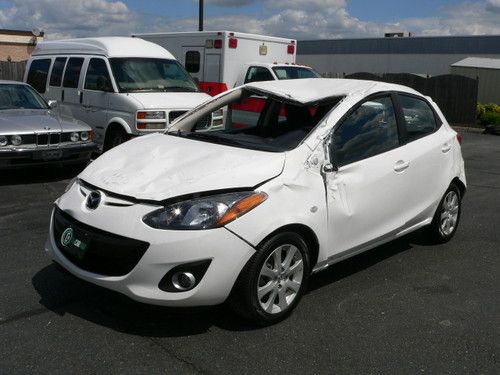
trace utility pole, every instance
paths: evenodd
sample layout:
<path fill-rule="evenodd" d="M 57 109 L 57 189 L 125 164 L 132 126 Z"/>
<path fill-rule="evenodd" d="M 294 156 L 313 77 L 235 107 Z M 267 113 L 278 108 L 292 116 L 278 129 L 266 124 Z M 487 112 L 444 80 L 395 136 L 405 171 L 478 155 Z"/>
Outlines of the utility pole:
<path fill-rule="evenodd" d="M 204 2 L 203 0 L 199 0 L 199 31 L 203 31 L 203 27 L 204 9 Z"/>

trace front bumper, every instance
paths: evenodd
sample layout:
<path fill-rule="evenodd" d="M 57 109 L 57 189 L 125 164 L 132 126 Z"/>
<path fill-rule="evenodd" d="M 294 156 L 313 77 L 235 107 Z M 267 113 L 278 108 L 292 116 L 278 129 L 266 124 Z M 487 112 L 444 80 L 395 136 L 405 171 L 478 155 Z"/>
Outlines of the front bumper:
<path fill-rule="evenodd" d="M 54 210 L 51 218 L 50 231 L 45 248 L 52 258 L 71 273 L 84 280 L 124 294 L 135 300 L 147 303 L 168 306 L 203 306 L 220 304 L 226 300 L 241 270 L 255 252 L 254 248 L 225 228 L 194 231 L 173 231 L 157 230 L 149 227 L 142 222 L 142 217 L 158 207 L 136 203 L 127 207 L 106 204 L 106 200 L 94 211 L 87 210 L 79 187 L 76 183 L 60 200 L 56 202 L 56 206 L 77 221 L 98 231 L 104 231 L 139 241 L 145 242 L 149 244 L 144 254 L 130 272 L 119 276 L 112 276 L 95 273 L 83 269 L 69 259 L 62 250 L 61 239 L 54 236 Z M 168 292 L 160 289 L 158 285 L 167 272 L 178 265 L 211 259 L 209 267 L 199 283 L 191 290 L 183 292 Z"/>
<path fill-rule="evenodd" d="M 25 147 L 21 146 L 14 148 L 0 149 L 0 169 L 9 168 L 57 164 L 77 164 L 90 160 L 92 153 L 97 151 L 97 145 L 93 142 L 83 144 L 77 144 L 59 145 L 51 147 Z"/>

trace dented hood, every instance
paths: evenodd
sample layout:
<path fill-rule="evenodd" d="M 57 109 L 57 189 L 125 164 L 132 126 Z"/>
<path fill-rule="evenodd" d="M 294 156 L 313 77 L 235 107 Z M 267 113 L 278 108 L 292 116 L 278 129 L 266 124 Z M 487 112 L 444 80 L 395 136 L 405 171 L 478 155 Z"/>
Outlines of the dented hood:
<path fill-rule="evenodd" d="M 107 152 L 90 164 L 79 176 L 82 180 L 103 190 L 139 199 L 159 201 L 178 196 L 194 193 L 233 188 L 249 188 L 279 175 L 283 169 L 285 154 L 244 149 L 156 133 L 134 139 Z"/>

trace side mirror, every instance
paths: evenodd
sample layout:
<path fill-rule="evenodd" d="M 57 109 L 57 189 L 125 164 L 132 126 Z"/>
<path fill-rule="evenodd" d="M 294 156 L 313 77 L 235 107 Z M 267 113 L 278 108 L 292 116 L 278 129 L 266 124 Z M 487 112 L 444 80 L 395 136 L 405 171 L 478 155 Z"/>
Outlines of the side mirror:
<path fill-rule="evenodd" d="M 55 109 L 58 105 L 57 101 L 55 100 L 49 100 L 47 103 L 50 109 Z"/>

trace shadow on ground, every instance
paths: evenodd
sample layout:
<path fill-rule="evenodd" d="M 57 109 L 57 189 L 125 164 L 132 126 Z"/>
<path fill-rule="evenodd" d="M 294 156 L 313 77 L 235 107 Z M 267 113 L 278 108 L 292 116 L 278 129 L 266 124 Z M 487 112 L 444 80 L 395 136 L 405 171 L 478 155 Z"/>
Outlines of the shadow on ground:
<path fill-rule="evenodd" d="M 120 294 L 77 279 L 55 263 L 39 271 L 32 279 L 33 286 L 41 297 L 40 304 L 60 315 L 70 314 L 120 332 L 149 337 L 172 337 L 201 334 L 207 331 L 213 326 L 232 331 L 243 331 L 259 329 L 236 316 L 227 305 L 194 309 L 162 307 L 138 303 Z M 308 292 L 319 289 L 374 265 L 388 258 L 412 248 L 412 244 L 427 245 L 424 232 L 420 231 L 406 236 L 334 265 L 310 278 Z"/>
<path fill-rule="evenodd" d="M 34 167 L 15 169 L 9 169 L 2 172 L 2 177 L 0 180 L 0 186 L 13 185 L 27 185 L 32 184 L 53 182 L 70 179 L 75 177 L 86 167 L 82 165 L 69 165 L 67 166 L 52 166 Z"/>

